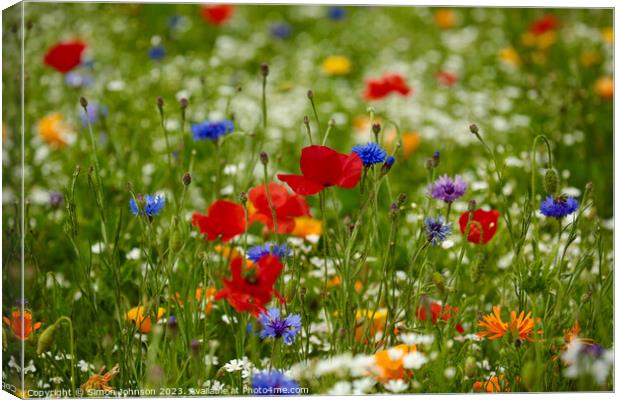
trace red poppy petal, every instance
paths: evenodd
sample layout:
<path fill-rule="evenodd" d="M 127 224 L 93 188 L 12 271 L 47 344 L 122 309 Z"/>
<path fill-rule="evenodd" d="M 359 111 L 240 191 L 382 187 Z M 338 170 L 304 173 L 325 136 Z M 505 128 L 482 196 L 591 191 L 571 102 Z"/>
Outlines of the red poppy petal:
<path fill-rule="evenodd" d="M 300 162 L 301 171 L 304 177 L 325 186 L 335 185 L 339 179 L 342 163 L 340 158 L 341 154 L 331 148 L 324 146 L 313 145 L 305 147 L 302 151 Z"/>
<path fill-rule="evenodd" d="M 78 66 L 81 62 L 82 54 L 86 48 L 86 44 L 80 41 L 69 41 L 67 42 L 59 43 L 48 50 L 44 57 L 44 63 L 62 73 L 66 73 Z"/>
<path fill-rule="evenodd" d="M 363 163 L 360 157 L 357 154 L 353 153 L 346 158 L 342 165 L 341 176 L 337 184 L 342 187 L 350 189 L 356 186 L 360 179 L 363 166 Z"/>
<path fill-rule="evenodd" d="M 319 192 L 324 189 L 324 186 L 314 181 L 308 179 L 303 176 L 299 175 L 285 174 L 278 174 L 277 176 L 281 181 L 286 182 L 293 191 L 298 194 L 304 196 L 310 196 L 315 194 Z"/>

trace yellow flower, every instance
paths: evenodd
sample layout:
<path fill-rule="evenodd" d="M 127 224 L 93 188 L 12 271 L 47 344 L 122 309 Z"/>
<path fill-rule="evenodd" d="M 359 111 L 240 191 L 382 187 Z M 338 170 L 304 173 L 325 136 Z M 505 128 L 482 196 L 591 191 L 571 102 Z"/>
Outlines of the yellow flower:
<path fill-rule="evenodd" d="M 309 217 L 296 217 L 294 219 L 295 223 L 294 228 L 291 233 L 292 235 L 302 237 L 306 237 L 311 235 L 315 235 L 320 236 L 322 233 L 322 224 L 320 220 Z"/>
<path fill-rule="evenodd" d="M 601 55 L 598 51 L 594 50 L 587 50 L 589 51 L 584 51 L 580 56 L 580 63 L 586 67 L 589 67 L 595 64 L 598 64 L 601 60 Z"/>
<path fill-rule="evenodd" d="M 521 60 L 519 55 L 515 49 L 511 47 L 507 47 L 500 50 L 499 55 L 500 60 L 505 63 L 508 64 L 512 65 L 517 66 L 520 64 Z"/>
<path fill-rule="evenodd" d="M 446 29 L 451 28 L 455 25 L 456 19 L 455 13 L 451 10 L 447 9 L 441 9 L 436 11 L 434 16 L 436 25 L 442 29 Z"/>
<path fill-rule="evenodd" d="M 543 50 L 548 48 L 555 43 L 556 39 L 556 32 L 552 30 L 536 36 L 536 44 L 539 49 Z"/>
<path fill-rule="evenodd" d="M 68 125 L 64 120 L 63 114 L 58 113 L 51 113 L 40 119 L 37 125 L 38 132 L 42 139 L 51 145 L 61 148 L 65 146 L 67 142 L 66 136 L 70 129 Z"/>
<path fill-rule="evenodd" d="M 237 250 L 229 246 L 217 245 L 214 248 L 215 251 L 220 254 L 225 258 L 228 259 L 233 259 L 239 257 L 241 257 L 241 253 Z"/>
<path fill-rule="evenodd" d="M 383 308 L 376 310 L 358 310 L 356 314 L 357 324 L 355 334 L 356 341 L 361 341 L 368 333 L 369 338 L 373 339 L 377 332 L 383 332 L 385 329 L 387 318 L 387 309 Z"/>
<path fill-rule="evenodd" d="M 146 334 L 150 332 L 152 323 L 151 318 L 147 315 L 145 315 L 145 310 L 143 306 L 139 306 L 131 309 L 126 313 L 125 319 L 134 323 L 138 327 L 139 331 Z M 165 309 L 160 307 L 157 312 L 157 320 L 161 319 L 165 313 Z"/>
<path fill-rule="evenodd" d="M 610 99 L 613 98 L 614 90 L 614 82 L 612 77 L 608 76 L 605 76 L 598 79 L 595 83 L 595 89 L 598 95 L 604 98 Z"/>
<path fill-rule="evenodd" d="M 601 30 L 601 33 L 604 41 L 609 44 L 613 43 L 614 35 L 613 28 L 611 27 L 606 27 Z"/>
<path fill-rule="evenodd" d="M 323 72 L 328 75 L 345 75 L 349 73 L 351 69 L 351 62 L 347 57 L 334 55 L 328 57 L 323 61 L 322 68 Z"/>

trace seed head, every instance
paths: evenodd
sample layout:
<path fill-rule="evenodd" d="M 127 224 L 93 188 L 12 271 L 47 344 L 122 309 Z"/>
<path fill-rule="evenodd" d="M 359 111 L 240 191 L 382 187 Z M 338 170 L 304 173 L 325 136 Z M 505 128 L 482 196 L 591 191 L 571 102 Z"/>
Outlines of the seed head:
<path fill-rule="evenodd" d="M 266 152 L 262 151 L 260 154 L 260 160 L 262 164 L 266 166 L 268 164 L 269 160 L 268 154 Z"/>
<path fill-rule="evenodd" d="M 81 96 L 79 100 L 80 101 L 80 105 L 84 108 L 86 108 L 88 106 L 88 102 L 86 98 L 82 96 Z"/>

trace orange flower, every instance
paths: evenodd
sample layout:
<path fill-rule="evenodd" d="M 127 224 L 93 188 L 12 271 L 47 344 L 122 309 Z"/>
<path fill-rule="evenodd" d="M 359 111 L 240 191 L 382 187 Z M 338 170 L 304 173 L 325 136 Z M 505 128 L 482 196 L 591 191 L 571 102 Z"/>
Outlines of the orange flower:
<path fill-rule="evenodd" d="M 145 315 L 145 310 L 143 306 L 139 306 L 131 309 L 126 313 L 125 319 L 134 323 L 138 328 L 140 332 L 147 334 L 151 331 L 152 324 L 151 319 L 148 315 Z M 157 312 L 157 320 L 161 319 L 165 313 L 165 309 L 160 307 Z"/>
<path fill-rule="evenodd" d="M 98 374 L 94 374 L 90 376 L 88 380 L 83 384 L 79 387 L 88 394 L 89 391 L 94 391 L 93 395 L 97 395 L 96 391 L 102 391 L 105 393 L 111 392 L 114 389 L 107 384 L 119 373 L 119 368 L 118 364 L 111 368 L 107 373 L 103 374 L 106 366 L 102 367 Z"/>
<path fill-rule="evenodd" d="M 434 16 L 436 25 L 442 29 L 447 29 L 451 28 L 455 25 L 456 19 L 455 14 L 452 10 L 446 9 L 441 9 L 436 11 Z"/>
<path fill-rule="evenodd" d="M 609 44 L 613 43 L 614 35 L 613 28 L 611 27 L 605 27 L 607 28 L 603 28 L 601 31 L 602 36 L 605 42 Z"/>
<path fill-rule="evenodd" d="M 11 318 L 3 317 L 3 321 L 9 326 L 17 337 L 19 339 L 23 341 L 28 339 L 30 335 L 41 327 L 42 323 L 40 322 L 32 323 L 32 313 L 28 308 L 24 309 L 24 318 L 21 317 L 21 308 L 13 308 L 11 315 Z M 23 328 L 24 328 L 22 333 L 22 318 L 23 320 Z"/>
<path fill-rule="evenodd" d="M 401 135 L 402 157 L 404 159 L 408 159 L 418 147 L 420 143 L 420 135 L 416 132 L 406 132 Z M 394 130 L 387 133 L 385 139 L 386 151 L 391 152 L 396 144 L 397 140 L 397 135 L 395 130 Z"/>
<path fill-rule="evenodd" d="M 583 66 L 588 67 L 597 64 L 601 62 L 601 55 L 598 51 L 594 50 L 587 50 L 589 51 L 584 51 L 580 56 L 580 61 Z"/>
<path fill-rule="evenodd" d="M 322 224 L 320 220 L 309 217 L 298 217 L 294 219 L 294 227 L 291 233 L 292 235 L 302 237 L 307 237 L 313 235 L 320 236 L 322 233 Z"/>
<path fill-rule="evenodd" d="M 614 84 L 613 77 L 605 76 L 598 79 L 595 84 L 595 89 L 598 95 L 604 98 L 609 99 L 613 98 L 614 90 Z"/>
<path fill-rule="evenodd" d="M 501 318 L 501 306 L 493 306 L 493 313 L 484 316 L 482 320 L 478 322 L 478 325 L 483 328 L 487 329 L 486 331 L 478 332 L 477 335 L 483 337 L 487 337 L 492 340 L 498 339 L 508 334 L 513 334 L 515 338 L 519 338 L 523 340 L 532 341 L 533 339 L 531 336 L 534 331 L 534 322 L 529 312 L 526 316 L 523 310 L 517 317 L 516 311 L 511 311 L 510 316 L 510 322 L 503 322 Z M 537 332 L 541 334 L 542 330 Z"/>
<path fill-rule="evenodd" d="M 416 345 L 411 345 L 401 344 L 389 349 L 384 350 L 379 352 L 374 355 L 375 360 L 375 364 L 378 368 L 380 374 L 375 378 L 382 382 L 398 379 L 404 379 L 406 372 L 404 366 L 404 357 L 409 353 L 416 351 Z"/>
<path fill-rule="evenodd" d="M 515 49 L 511 47 L 507 47 L 500 50 L 499 55 L 499 59 L 504 63 L 509 65 L 518 66 L 521 62 L 520 57 L 518 53 Z"/>
<path fill-rule="evenodd" d="M 199 287 L 196 290 L 195 299 L 199 302 L 203 299 L 205 306 L 205 313 L 208 314 L 210 313 L 213 307 L 213 303 L 215 298 L 215 294 L 217 293 L 217 289 L 212 287 L 208 287 L 205 291 L 203 296 L 203 289 Z"/>
<path fill-rule="evenodd" d="M 62 114 L 58 113 L 52 113 L 40 119 L 37 125 L 38 132 L 42 139 L 51 145 L 61 148 L 65 146 L 67 142 L 66 136 L 70 129 L 66 123 Z"/>
<path fill-rule="evenodd" d="M 341 277 L 338 275 L 336 275 L 330 279 L 327 283 L 327 287 L 329 288 L 334 287 L 341 285 L 342 281 Z M 363 284 L 360 280 L 356 280 L 354 284 L 354 288 L 358 293 L 362 290 L 363 286 Z"/>
<path fill-rule="evenodd" d="M 499 377 L 494 375 L 485 381 L 478 381 L 473 384 L 474 391 L 479 392 L 485 391 L 485 392 L 489 393 L 502 392 L 501 386 L 504 385 L 504 392 L 510 392 L 508 383 L 504 383 L 504 376 L 502 373 Z"/>

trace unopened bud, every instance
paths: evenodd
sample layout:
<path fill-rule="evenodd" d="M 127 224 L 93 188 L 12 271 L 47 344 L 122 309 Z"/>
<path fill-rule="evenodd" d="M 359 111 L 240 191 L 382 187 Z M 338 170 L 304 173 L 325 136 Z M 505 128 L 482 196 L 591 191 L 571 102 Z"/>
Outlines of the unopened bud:
<path fill-rule="evenodd" d="M 190 343 L 190 348 L 191 354 L 195 356 L 199 355 L 200 352 L 202 347 L 202 343 L 197 339 L 192 339 Z"/>
<path fill-rule="evenodd" d="M 313 99 L 314 95 L 314 94 L 312 90 L 308 90 L 307 95 L 308 99 Z"/>
<path fill-rule="evenodd" d="M 50 349 L 54 342 L 56 331 L 58 326 L 57 322 L 44 330 L 39 337 L 37 345 L 37 354 L 40 355 Z"/>
<path fill-rule="evenodd" d="M 303 118 L 303 122 L 305 125 L 309 125 L 309 118 L 306 114 Z"/>
<path fill-rule="evenodd" d="M 476 200 L 473 199 L 468 202 L 468 211 L 470 212 L 474 212 L 476 208 Z"/>
<path fill-rule="evenodd" d="M 84 108 L 86 108 L 88 106 L 88 102 L 85 97 L 81 96 L 79 100 L 80 101 L 80 105 Z"/>
<path fill-rule="evenodd" d="M 381 172 L 383 176 L 384 175 L 388 173 L 392 167 L 395 161 L 394 157 L 393 156 L 389 156 L 385 161 L 382 166 Z"/>
<path fill-rule="evenodd" d="M 439 291 L 443 293 L 445 289 L 445 280 L 444 276 L 440 273 L 436 271 L 435 271 L 432 276 L 432 280 L 435 285 Z"/>
<path fill-rule="evenodd" d="M 548 195 L 554 195 L 557 193 L 559 181 L 558 175 L 555 169 L 550 168 L 546 171 L 543 183 L 544 188 Z"/>
<path fill-rule="evenodd" d="M 331 118 L 328 122 L 328 126 L 331 127 L 335 126 L 336 124 L 336 122 L 334 118 Z"/>
<path fill-rule="evenodd" d="M 240 202 L 243 204 L 245 204 L 247 202 L 248 198 L 248 194 L 245 192 L 241 192 L 239 195 Z"/>
<path fill-rule="evenodd" d="M 379 134 L 381 130 L 381 124 L 379 123 L 373 123 L 372 126 L 372 130 L 375 135 Z"/>
<path fill-rule="evenodd" d="M 440 162 L 440 153 L 439 151 L 435 151 L 432 156 L 433 166 L 434 168 L 438 167 L 438 166 Z"/>
<path fill-rule="evenodd" d="M 156 102 L 158 108 L 160 112 L 163 110 L 164 105 L 164 101 L 162 97 L 160 96 L 158 96 Z"/>
<path fill-rule="evenodd" d="M 468 356 L 465 360 L 464 367 L 464 371 L 466 376 L 470 378 L 474 377 L 476 375 L 477 369 L 476 361 L 474 357 L 470 356 Z"/>
<path fill-rule="evenodd" d="M 470 123 L 469 129 L 472 134 L 477 135 L 479 134 L 479 130 L 476 124 L 472 123 L 471 125 Z"/>
<path fill-rule="evenodd" d="M 400 192 L 397 199 L 397 203 L 401 206 L 405 203 L 407 199 L 407 195 L 403 192 Z"/>
<path fill-rule="evenodd" d="M 263 165 L 267 165 L 269 161 L 269 158 L 267 153 L 263 151 L 260 154 L 260 160 Z"/>
<path fill-rule="evenodd" d="M 389 215 L 391 219 L 395 219 L 398 216 L 400 209 L 397 203 L 392 203 L 390 208 Z"/>
<path fill-rule="evenodd" d="M 262 63 L 260 66 L 261 74 L 264 76 L 262 77 L 267 77 L 269 73 L 269 67 L 267 63 Z"/>
<path fill-rule="evenodd" d="M 182 180 L 183 184 L 186 186 L 187 186 L 191 183 L 192 179 L 192 178 L 189 172 L 187 172 L 183 175 Z"/>
<path fill-rule="evenodd" d="M 184 97 L 179 100 L 180 106 L 181 109 L 184 110 L 188 107 L 189 103 L 188 99 Z"/>

